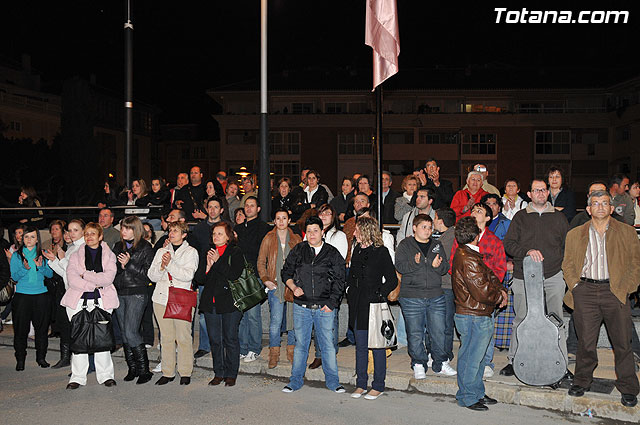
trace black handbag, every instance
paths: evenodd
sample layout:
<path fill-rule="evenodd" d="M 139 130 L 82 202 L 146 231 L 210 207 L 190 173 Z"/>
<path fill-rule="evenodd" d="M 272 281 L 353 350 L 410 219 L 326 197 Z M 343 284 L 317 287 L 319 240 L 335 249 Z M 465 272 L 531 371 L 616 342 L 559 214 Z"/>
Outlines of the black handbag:
<path fill-rule="evenodd" d="M 99 294 L 96 288 L 94 302 L 94 309 L 88 312 L 87 305 L 87 299 L 85 295 L 81 310 L 71 318 L 71 352 L 75 354 L 91 354 L 99 352 L 110 351 L 115 344 L 112 322 L 112 315 L 108 312 L 99 307 L 98 302 Z"/>
<path fill-rule="evenodd" d="M 234 302 L 235 307 L 242 312 L 244 312 L 264 301 L 267 297 L 262 283 L 255 273 L 252 265 L 247 262 L 246 258 L 244 258 L 244 268 L 239 278 L 229 282 L 229 286 Z M 229 256 L 229 266 L 231 263 L 231 256 Z"/>

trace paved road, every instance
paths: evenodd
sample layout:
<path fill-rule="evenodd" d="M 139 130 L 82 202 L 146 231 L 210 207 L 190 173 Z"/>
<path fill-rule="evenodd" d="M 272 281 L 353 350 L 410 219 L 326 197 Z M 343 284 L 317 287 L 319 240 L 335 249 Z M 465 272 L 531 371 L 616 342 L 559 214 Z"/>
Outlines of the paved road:
<path fill-rule="evenodd" d="M 280 391 L 286 381 L 263 376 L 241 375 L 236 386 L 232 388 L 206 386 L 212 372 L 197 368 L 194 372 L 192 385 L 180 386 L 177 380 L 161 388 L 152 384 L 138 385 L 121 381 L 127 369 L 122 358 L 115 358 L 117 387 L 109 388 L 97 385 L 94 374 L 89 375 L 88 385 L 75 391 L 65 390 L 68 370 L 41 369 L 35 363 L 35 350 L 29 350 L 25 372 L 16 373 L 12 347 L 0 346 L 0 374 L 2 385 L 0 393 L 0 424 L 77 424 L 81 423 L 102 424 L 184 424 L 188 423 L 209 424 L 367 424 L 476 424 L 501 425 L 514 423 L 519 425 L 573 423 L 608 424 L 615 422 L 564 415 L 554 412 L 511 405 L 499 404 L 491 407 L 489 412 L 474 412 L 457 406 L 453 397 L 425 395 L 398 391 L 389 391 L 376 401 L 352 400 L 348 394 L 335 394 L 318 384 L 311 384 L 292 394 L 285 394 Z M 49 362 L 53 360 L 57 353 L 50 353 Z"/>

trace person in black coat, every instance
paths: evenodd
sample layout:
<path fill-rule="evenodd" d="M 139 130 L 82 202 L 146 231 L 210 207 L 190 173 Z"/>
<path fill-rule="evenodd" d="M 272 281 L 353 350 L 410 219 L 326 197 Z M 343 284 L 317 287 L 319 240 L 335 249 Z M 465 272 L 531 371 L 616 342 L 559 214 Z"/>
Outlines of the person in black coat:
<path fill-rule="evenodd" d="M 143 238 L 144 228 L 140 219 L 135 216 L 128 216 L 121 222 L 121 241 L 116 243 L 113 251 L 118 261 L 116 276 L 114 282 L 118 295 L 120 305 L 114 312 L 122 332 L 123 346 L 125 357 L 129 370 L 124 380 L 130 381 L 138 377 L 137 383 L 142 384 L 150 381 L 153 375 L 149 370 L 148 356 L 140 329 L 144 311 L 149 301 L 148 287 L 150 283 L 147 273 L 153 261 L 155 252 L 149 243 Z"/>
<path fill-rule="evenodd" d="M 370 217 L 359 217 L 354 235 L 357 243 L 353 251 L 347 284 L 347 299 L 349 307 L 349 327 L 354 330 L 356 341 L 356 370 L 357 374 L 356 389 L 351 397 L 358 398 L 367 392 L 368 340 L 368 331 L 370 303 L 376 303 L 384 301 L 390 292 L 397 287 L 397 277 L 391 257 L 387 249 L 383 244 L 382 237 L 377 220 Z M 384 390 L 386 371 L 386 356 L 385 349 L 373 349 L 374 371 L 374 378 L 372 384 L 372 390 L 364 397 L 375 400 Z"/>
<path fill-rule="evenodd" d="M 424 169 L 417 170 L 417 176 L 420 182 L 420 187 L 426 187 L 432 190 L 434 194 L 434 198 L 432 208 L 436 210 L 443 207 L 449 207 L 452 201 L 454 194 L 452 182 L 444 179 L 440 179 L 440 169 L 435 158 L 428 158 Z M 410 204 L 415 205 L 416 191 Z"/>
<path fill-rule="evenodd" d="M 239 366 L 240 347 L 239 338 L 239 327 L 242 314 L 235 306 L 228 282 L 238 279 L 244 270 L 244 257 L 242 251 L 236 244 L 236 238 L 230 225 L 226 222 L 215 223 L 212 229 L 212 235 L 213 245 L 209 250 L 207 254 L 206 279 L 200 305 L 200 310 L 204 315 L 212 353 L 214 376 L 208 385 L 218 385 L 224 380 L 226 386 L 233 386 L 236 382 Z"/>
<path fill-rule="evenodd" d="M 300 217 L 308 209 L 316 208 L 328 202 L 328 194 L 325 188 L 319 184 L 320 180 L 320 174 L 314 170 L 310 170 L 307 174 L 306 178 L 307 182 L 307 185 L 305 189 L 297 192 L 298 196 L 295 202 L 294 210 L 295 216 Z"/>
<path fill-rule="evenodd" d="M 395 207 L 395 200 L 402 195 L 391 188 L 392 180 L 391 174 L 386 171 L 382 171 L 382 195 L 383 199 L 382 210 L 382 214 L 383 224 L 395 224 L 399 222 L 394 218 Z"/>
<path fill-rule="evenodd" d="M 556 210 L 561 211 L 565 216 L 568 222 L 572 221 L 576 214 L 575 197 L 574 193 L 569 188 L 566 184 L 564 177 L 564 173 L 562 169 L 553 165 L 547 172 L 546 179 L 549 190 L 548 201 L 554 206 Z"/>
<path fill-rule="evenodd" d="M 280 179 L 278 183 L 278 194 L 272 199 L 271 216 L 272 220 L 276 219 L 275 218 L 275 214 L 278 210 L 283 209 L 289 211 L 290 216 L 292 212 L 295 204 L 295 199 L 291 191 L 291 180 L 285 177 Z"/>
<path fill-rule="evenodd" d="M 350 205 L 352 206 L 352 200 L 355 195 L 354 186 L 353 180 L 350 177 L 346 176 L 342 178 L 341 189 L 341 193 L 336 196 L 331 200 L 330 205 L 333 206 L 336 211 L 337 216 L 341 223 L 346 221 L 345 215 L 348 210 Z"/>

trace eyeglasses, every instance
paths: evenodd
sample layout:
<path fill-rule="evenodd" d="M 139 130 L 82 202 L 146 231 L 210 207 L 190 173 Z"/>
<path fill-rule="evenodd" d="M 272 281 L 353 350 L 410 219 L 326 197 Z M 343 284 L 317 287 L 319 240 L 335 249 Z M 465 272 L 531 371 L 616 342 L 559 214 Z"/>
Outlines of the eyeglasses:
<path fill-rule="evenodd" d="M 596 208 L 600 206 L 605 208 L 610 206 L 610 202 L 608 201 L 601 201 L 603 202 L 596 201 L 592 201 L 590 205 L 591 207 L 595 207 Z"/>
<path fill-rule="evenodd" d="M 531 192 L 535 194 L 543 194 L 548 192 L 549 191 L 545 188 L 543 189 L 532 189 Z"/>

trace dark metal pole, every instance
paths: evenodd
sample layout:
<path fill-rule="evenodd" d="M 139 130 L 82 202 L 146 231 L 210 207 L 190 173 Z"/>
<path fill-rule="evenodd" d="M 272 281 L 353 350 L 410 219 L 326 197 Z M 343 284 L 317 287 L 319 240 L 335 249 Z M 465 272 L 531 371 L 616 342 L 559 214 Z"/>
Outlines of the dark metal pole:
<path fill-rule="evenodd" d="M 125 116 L 125 163 L 126 185 L 129 189 L 132 181 L 131 170 L 132 172 L 131 161 L 132 140 L 133 134 L 132 123 L 133 101 L 133 95 L 132 80 L 133 68 L 132 64 L 133 58 L 133 25 L 131 21 L 131 0 L 127 0 L 126 21 L 124 25 L 125 37 Z"/>
<path fill-rule="evenodd" d="M 271 216 L 270 163 L 269 157 L 268 134 L 268 113 L 267 90 L 267 0 L 261 0 L 261 79 L 260 98 L 261 102 L 260 119 L 260 133 L 259 190 L 258 194 L 261 207 L 260 218 L 264 221 L 269 221 Z"/>
<path fill-rule="evenodd" d="M 376 158 L 377 180 L 377 215 L 381 231 L 383 228 L 382 206 L 383 202 L 382 185 L 382 86 L 378 85 L 375 90 L 376 96 Z"/>

